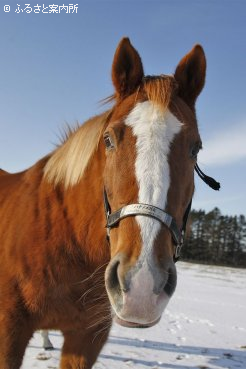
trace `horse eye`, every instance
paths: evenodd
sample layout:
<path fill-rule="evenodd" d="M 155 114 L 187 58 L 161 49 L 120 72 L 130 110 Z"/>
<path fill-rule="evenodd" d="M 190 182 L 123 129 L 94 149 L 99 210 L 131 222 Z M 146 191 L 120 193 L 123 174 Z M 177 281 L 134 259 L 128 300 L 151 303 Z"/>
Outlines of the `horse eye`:
<path fill-rule="evenodd" d="M 202 147 L 201 143 L 197 143 L 192 147 L 190 155 L 192 159 L 197 160 L 197 156 L 199 152 Z"/>
<path fill-rule="evenodd" d="M 115 146 L 112 139 L 108 133 L 105 133 L 104 136 L 104 141 L 105 145 L 108 150 L 111 149 L 113 149 Z"/>

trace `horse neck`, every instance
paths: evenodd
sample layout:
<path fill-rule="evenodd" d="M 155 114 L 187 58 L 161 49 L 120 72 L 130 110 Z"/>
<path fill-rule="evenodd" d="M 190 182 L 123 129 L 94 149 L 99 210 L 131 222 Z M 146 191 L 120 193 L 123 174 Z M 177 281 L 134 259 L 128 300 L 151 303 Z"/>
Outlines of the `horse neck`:
<path fill-rule="evenodd" d="M 67 197 L 68 211 L 73 222 L 76 237 L 83 247 L 90 259 L 103 258 L 108 254 L 108 246 L 106 240 L 105 216 L 103 198 L 103 175 L 105 163 L 105 149 L 101 143 L 94 155 L 92 160 L 79 183 L 71 189 L 67 191 Z"/>
<path fill-rule="evenodd" d="M 66 240 L 65 242 L 70 254 L 75 249 L 80 251 L 83 258 L 94 265 L 98 265 L 107 262 L 109 258 L 109 250 L 106 238 L 105 217 L 103 199 L 103 174 L 105 163 L 105 151 L 103 145 L 100 143 L 82 178 L 79 183 L 66 189 L 60 184 L 55 189 L 52 185 L 46 186 L 46 192 L 43 197 L 51 196 L 56 199 L 52 203 L 52 211 L 57 215 L 53 218 L 55 237 L 61 241 L 61 235 Z M 53 210 L 56 206 L 56 211 Z"/>

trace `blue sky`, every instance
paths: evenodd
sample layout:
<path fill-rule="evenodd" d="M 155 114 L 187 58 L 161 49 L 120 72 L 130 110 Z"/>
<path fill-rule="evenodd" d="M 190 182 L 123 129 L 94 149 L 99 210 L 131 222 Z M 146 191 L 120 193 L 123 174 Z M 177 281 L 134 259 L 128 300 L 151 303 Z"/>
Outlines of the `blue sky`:
<path fill-rule="evenodd" d="M 224 214 L 246 214 L 246 101 L 245 97 L 246 75 L 245 71 L 246 61 L 246 2 L 242 0 L 178 1 L 145 1 L 141 0 L 123 1 L 78 1 L 78 12 L 73 14 L 54 14 L 15 12 L 18 3 L 21 9 L 25 9 L 27 1 L 0 0 L 0 43 L 1 47 L 0 70 L 0 167 L 10 171 L 18 171 L 26 168 L 53 149 L 53 144 L 58 142 L 57 136 L 66 121 L 72 125 L 77 121 L 82 122 L 89 117 L 100 112 L 102 108 L 98 102 L 113 92 L 110 75 L 113 55 L 118 43 L 123 36 L 128 36 L 141 55 L 146 74 L 172 74 L 180 59 L 197 43 L 201 43 L 205 50 L 208 67 L 205 87 L 197 102 L 197 113 L 204 149 L 199 158 L 199 164 L 204 171 L 221 182 L 222 187 L 219 193 L 212 191 L 197 178 L 193 207 L 209 210 L 218 205 Z M 76 4 L 76 1 L 56 0 L 47 1 L 29 0 L 30 6 L 56 4 L 61 5 Z M 10 12 L 4 12 L 4 5 L 10 5 Z"/>

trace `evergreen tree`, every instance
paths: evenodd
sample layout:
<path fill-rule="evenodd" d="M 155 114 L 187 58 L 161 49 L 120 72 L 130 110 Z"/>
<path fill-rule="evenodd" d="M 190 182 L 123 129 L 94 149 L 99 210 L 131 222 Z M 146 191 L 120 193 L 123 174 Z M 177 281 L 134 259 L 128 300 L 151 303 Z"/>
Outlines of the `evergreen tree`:
<path fill-rule="evenodd" d="M 246 220 L 244 215 L 236 216 L 223 216 L 218 208 L 215 208 L 206 214 L 204 210 L 193 210 L 190 215 L 185 243 L 182 252 L 182 259 L 185 260 L 196 261 L 205 263 L 216 264 L 240 267 L 246 267 Z"/>

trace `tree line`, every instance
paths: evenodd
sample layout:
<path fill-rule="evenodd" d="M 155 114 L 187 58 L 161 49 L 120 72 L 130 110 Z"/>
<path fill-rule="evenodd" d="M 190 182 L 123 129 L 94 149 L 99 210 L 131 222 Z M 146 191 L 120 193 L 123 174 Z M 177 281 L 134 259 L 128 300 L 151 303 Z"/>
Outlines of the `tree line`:
<path fill-rule="evenodd" d="M 182 249 L 181 260 L 192 261 L 204 263 L 240 267 L 246 267 L 246 219 L 244 215 L 234 216 L 222 215 L 218 208 L 214 208 L 213 210 L 207 213 L 203 210 L 192 210 L 189 217 L 189 222 L 187 228 L 187 232 L 184 245 Z"/>

